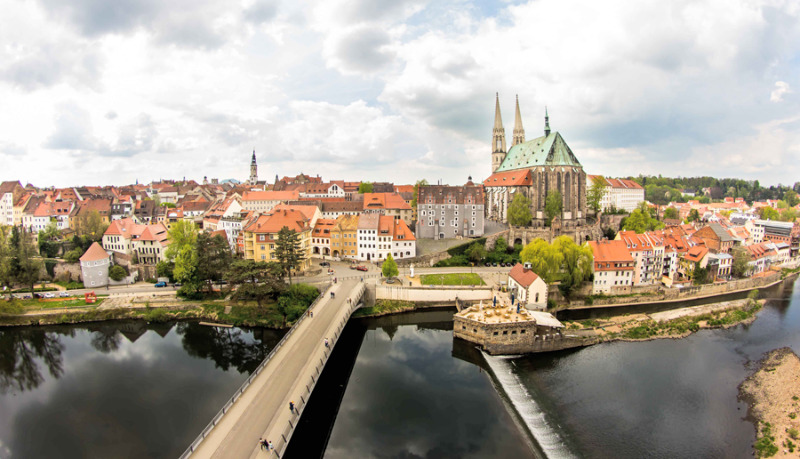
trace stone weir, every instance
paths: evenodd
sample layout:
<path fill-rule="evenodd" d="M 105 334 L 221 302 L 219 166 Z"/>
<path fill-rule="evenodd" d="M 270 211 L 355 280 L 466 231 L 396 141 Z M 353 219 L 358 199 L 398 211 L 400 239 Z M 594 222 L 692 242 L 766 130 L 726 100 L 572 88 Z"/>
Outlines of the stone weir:
<path fill-rule="evenodd" d="M 490 355 L 502 355 L 535 353 L 555 351 L 596 344 L 597 338 L 565 334 L 565 326 L 551 314 L 545 312 L 528 310 L 524 308 L 518 309 L 509 305 L 487 306 L 481 304 L 469 307 L 454 315 L 454 337 L 475 343 Z"/>

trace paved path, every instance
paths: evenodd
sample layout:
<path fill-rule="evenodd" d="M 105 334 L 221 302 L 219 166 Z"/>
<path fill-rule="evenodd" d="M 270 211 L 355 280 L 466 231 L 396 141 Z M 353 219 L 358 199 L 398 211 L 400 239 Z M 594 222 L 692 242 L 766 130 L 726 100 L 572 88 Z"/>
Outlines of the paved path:
<path fill-rule="evenodd" d="M 346 280 L 333 285 L 331 289 L 337 296 L 332 300 L 327 292 L 313 309 L 313 318 L 306 318 L 300 323 L 287 340 L 275 353 L 264 368 L 201 443 L 191 456 L 201 458 L 239 458 L 276 457 L 260 450 L 257 442 L 262 437 L 271 440 L 279 452 L 285 448 L 285 442 L 281 439 L 283 434 L 290 438 L 290 419 L 295 425 L 297 417 L 289 411 L 289 402 L 294 401 L 302 410 L 305 406 L 315 381 L 322 369 L 321 361 L 326 360 L 330 351 L 326 349 L 323 342 L 325 338 L 329 338 L 332 349 L 337 330 L 349 317 L 351 308 L 347 301 L 348 294 L 356 295 L 361 286 L 360 280 Z"/>

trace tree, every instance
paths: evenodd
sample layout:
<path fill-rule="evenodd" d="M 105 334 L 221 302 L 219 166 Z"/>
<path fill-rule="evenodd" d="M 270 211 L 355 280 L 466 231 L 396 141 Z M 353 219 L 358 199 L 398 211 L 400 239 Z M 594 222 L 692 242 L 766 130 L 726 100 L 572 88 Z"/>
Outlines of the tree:
<path fill-rule="evenodd" d="M 531 204 L 530 200 L 520 192 L 514 194 L 512 201 L 508 207 L 508 221 L 511 226 L 529 226 L 532 216 L 530 208 Z"/>
<path fill-rule="evenodd" d="M 319 290 L 315 287 L 305 284 L 292 285 L 278 298 L 277 307 L 278 312 L 283 316 L 283 327 L 286 327 L 288 321 L 293 321 L 298 318 L 306 311 L 309 306 L 319 294 Z"/>
<path fill-rule="evenodd" d="M 275 246 L 275 256 L 284 273 L 288 274 L 289 280 L 289 284 L 291 284 L 292 272 L 300 262 L 301 258 L 301 250 L 298 232 L 285 226 L 279 231 Z"/>
<path fill-rule="evenodd" d="M 800 202 L 800 197 L 798 197 L 798 193 L 792 190 L 790 190 L 785 192 L 783 196 L 783 200 L 787 202 L 787 204 L 791 207 L 797 206 Z"/>
<path fill-rule="evenodd" d="M 13 283 L 12 263 L 13 255 L 13 249 L 11 243 L 11 228 L 4 226 L 0 226 L 0 290 L 4 287 L 11 287 Z"/>
<path fill-rule="evenodd" d="M 796 220 L 798 216 L 798 211 L 793 208 L 789 208 L 781 211 L 779 216 L 779 220 L 787 222 L 792 222 Z"/>
<path fill-rule="evenodd" d="M 92 210 L 81 215 L 75 219 L 75 228 L 76 235 L 91 242 L 100 241 L 108 226 L 107 224 L 103 222 L 102 217 L 97 210 Z"/>
<path fill-rule="evenodd" d="M 219 235 L 211 236 L 205 232 L 199 234 L 196 241 L 197 264 L 196 275 L 198 280 L 205 283 L 210 293 L 213 282 L 222 280 L 224 273 L 231 263 L 232 257 L 229 244 L 226 239 Z"/>
<path fill-rule="evenodd" d="M 109 270 L 109 276 L 112 280 L 116 281 L 120 281 L 124 279 L 128 274 L 122 266 L 118 265 L 113 265 Z"/>
<path fill-rule="evenodd" d="M 636 208 L 624 222 L 622 228 L 624 230 L 634 231 L 639 234 L 661 228 L 665 225 L 664 224 L 651 216 L 649 209 L 644 210 L 640 208 Z"/>
<path fill-rule="evenodd" d="M 156 266 L 157 276 L 160 277 L 165 277 L 169 279 L 173 282 L 175 281 L 174 272 L 175 263 L 169 261 L 163 260 L 158 262 Z"/>
<path fill-rule="evenodd" d="M 547 225 L 549 226 L 552 222 L 555 217 L 560 215 L 562 211 L 562 205 L 563 205 L 561 192 L 557 191 L 552 191 L 546 196 L 545 207 L 545 212 L 547 219 Z"/>
<path fill-rule="evenodd" d="M 370 182 L 363 182 L 359 185 L 358 192 L 359 194 L 368 193 L 372 193 L 373 191 L 373 184 Z"/>
<path fill-rule="evenodd" d="M 487 253 L 483 245 L 478 243 L 474 243 L 469 246 L 465 252 L 465 255 L 472 261 L 476 263 L 481 261 L 486 257 Z"/>
<path fill-rule="evenodd" d="M 256 301 L 258 306 L 262 307 L 267 300 L 276 300 L 282 292 L 286 290 L 286 285 L 280 277 L 280 272 L 276 275 L 272 272 L 273 263 L 259 262 L 252 260 L 239 260 L 232 262 L 225 274 L 225 278 L 233 289 L 233 299 L 239 301 Z"/>
<path fill-rule="evenodd" d="M 560 286 L 563 293 L 568 296 L 573 289 L 580 286 L 584 280 L 586 280 L 592 275 L 593 254 L 591 249 L 588 245 L 580 246 L 567 236 L 559 236 L 553 243 L 554 248 L 562 254 L 562 265 L 561 269 L 563 274 Z"/>
<path fill-rule="evenodd" d="M 524 247 L 520 254 L 520 258 L 523 263 L 531 263 L 532 270 L 548 284 L 557 280 L 563 261 L 563 255 L 552 245 L 541 239 L 536 239 Z"/>
<path fill-rule="evenodd" d="M 55 222 L 51 221 L 45 228 L 38 233 L 38 241 L 39 253 L 44 257 L 53 258 L 59 254 L 60 244 L 58 241 L 60 233 Z"/>
<path fill-rule="evenodd" d="M 382 273 L 384 277 L 389 278 L 396 277 L 399 273 L 397 265 L 393 258 L 389 253 L 386 259 L 382 265 Z"/>
<path fill-rule="evenodd" d="M 699 221 L 700 219 L 699 213 L 697 209 L 691 209 L 687 217 L 687 222 L 692 222 Z"/>
<path fill-rule="evenodd" d="M 758 211 L 760 218 L 764 220 L 777 220 L 781 217 L 778 211 L 770 207 L 760 207 Z"/>
<path fill-rule="evenodd" d="M 411 204 L 412 209 L 417 207 L 418 201 L 419 188 L 422 186 L 428 186 L 429 184 L 426 179 L 422 179 L 422 180 L 417 181 L 414 186 L 413 195 L 412 199 Z"/>
<path fill-rule="evenodd" d="M 81 247 L 77 247 L 65 253 L 63 257 L 67 263 L 75 263 L 79 262 L 80 258 L 84 252 Z"/>
<path fill-rule="evenodd" d="M 182 219 L 172 224 L 168 234 L 169 244 L 165 252 L 165 257 L 169 260 L 175 260 L 178 255 L 188 247 L 194 247 L 197 236 L 197 229 L 192 221 Z"/>
<path fill-rule="evenodd" d="M 43 267 L 42 259 L 35 258 L 35 251 L 30 233 L 24 232 L 18 233 L 18 246 L 15 254 L 16 262 L 14 277 L 16 282 L 29 287 L 33 295 L 36 282 L 40 279 L 40 273 Z"/>
<path fill-rule="evenodd" d="M 664 210 L 663 218 L 666 220 L 668 219 L 672 220 L 675 220 L 679 218 L 679 215 L 677 209 L 673 207 L 669 207 Z"/>
<path fill-rule="evenodd" d="M 592 184 L 587 191 L 587 206 L 592 209 L 595 213 L 599 213 L 601 209 L 601 201 L 604 195 L 606 186 L 606 180 L 601 176 L 595 176 L 592 180 Z"/>
<path fill-rule="evenodd" d="M 708 284 L 710 282 L 708 269 L 701 267 L 699 263 L 695 263 L 695 266 L 692 275 L 693 284 L 696 285 Z"/>
<path fill-rule="evenodd" d="M 733 249 L 732 254 L 733 258 L 731 271 L 733 276 L 738 278 L 742 278 L 746 276 L 750 269 L 749 262 L 752 260 L 748 250 L 742 246 L 738 246 Z"/>

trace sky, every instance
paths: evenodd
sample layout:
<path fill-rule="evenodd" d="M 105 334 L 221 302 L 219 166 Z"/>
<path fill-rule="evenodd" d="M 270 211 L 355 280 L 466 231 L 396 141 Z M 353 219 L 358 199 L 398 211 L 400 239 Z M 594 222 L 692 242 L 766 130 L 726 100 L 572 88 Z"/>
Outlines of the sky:
<path fill-rule="evenodd" d="M 508 145 L 512 138 L 515 94 L 519 99 L 527 140 L 543 135 L 545 105 L 549 111 L 551 128 L 561 133 L 588 174 L 740 177 L 767 185 L 800 181 L 800 1 L 761 0 L 604 0 L 471 1 L 457 0 L 248 0 L 244 1 L 202 0 L 0 0 L 0 180 L 18 180 L 39 186 L 118 185 L 162 179 L 248 178 L 251 153 L 256 152 L 261 180 L 306 173 L 329 179 L 412 182 L 423 178 L 455 185 L 489 176 L 495 93 L 499 94 Z"/>

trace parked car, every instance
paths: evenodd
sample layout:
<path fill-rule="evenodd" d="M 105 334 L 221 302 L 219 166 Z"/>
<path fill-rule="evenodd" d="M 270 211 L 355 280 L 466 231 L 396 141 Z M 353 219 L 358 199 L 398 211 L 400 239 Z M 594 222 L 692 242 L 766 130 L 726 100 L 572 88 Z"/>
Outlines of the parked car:
<path fill-rule="evenodd" d="M 493 263 L 492 264 L 493 267 L 497 267 L 499 265 L 495 262 Z"/>
<path fill-rule="evenodd" d="M 167 283 L 163 281 L 161 281 L 154 284 L 155 287 L 166 287 L 167 285 Z"/>
<path fill-rule="evenodd" d="M 67 291 L 63 291 L 59 293 L 60 298 L 61 297 L 69 297 L 70 295 Z"/>
<path fill-rule="evenodd" d="M 325 267 L 330 266 L 330 263 L 325 261 L 319 263 L 320 266 Z"/>
<path fill-rule="evenodd" d="M 357 265 L 353 264 L 348 267 L 351 269 L 356 269 L 358 268 Z"/>
<path fill-rule="evenodd" d="M 485 265 L 487 267 L 491 267 L 491 263 L 490 262 L 486 262 Z"/>
<path fill-rule="evenodd" d="M 366 266 L 360 265 L 355 268 L 355 269 L 359 271 L 368 271 L 368 268 Z"/>
<path fill-rule="evenodd" d="M 44 294 L 44 298 L 55 298 L 55 294 L 51 292 L 48 292 Z"/>

